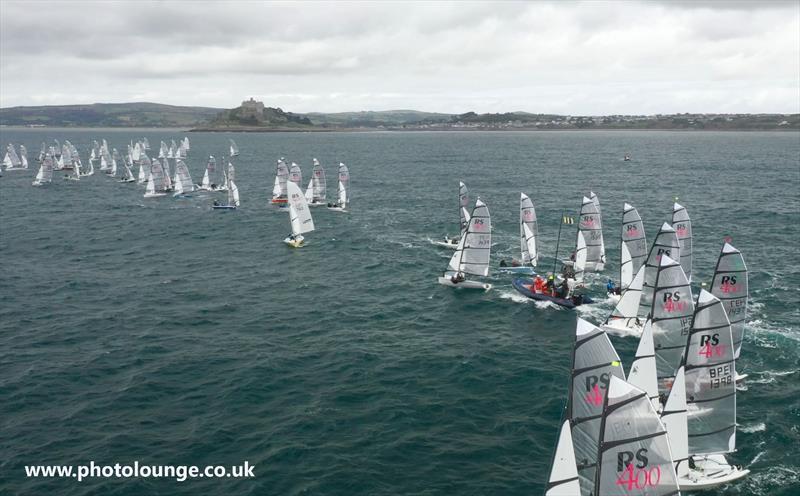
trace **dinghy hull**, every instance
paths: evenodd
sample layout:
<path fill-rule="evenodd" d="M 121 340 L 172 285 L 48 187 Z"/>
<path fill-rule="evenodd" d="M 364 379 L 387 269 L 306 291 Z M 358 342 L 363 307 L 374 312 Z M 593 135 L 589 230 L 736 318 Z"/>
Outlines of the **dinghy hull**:
<path fill-rule="evenodd" d="M 492 287 L 492 285 L 487 283 L 482 283 L 478 281 L 473 281 L 467 280 L 456 283 L 453 282 L 450 277 L 438 277 L 438 283 L 442 285 L 452 287 L 466 289 L 479 289 L 489 291 Z"/>
<path fill-rule="evenodd" d="M 536 293 L 532 290 L 533 282 L 531 279 L 523 278 L 517 278 L 512 281 L 512 284 L 515 290 L 527 297 L 537 301 L 548 301 L 566 308 L 574 308 L 582 304 L 593 303 L 592 299 L 586 296 L 567 298 L 561 298 L 540 293 Z"/>
<path fill-rule="evenodd" d="M 211 209 L 218 210 L 236 210 L 237 207 L 233 205 L 216 205 L 211 207 L 213 208 Z"/>

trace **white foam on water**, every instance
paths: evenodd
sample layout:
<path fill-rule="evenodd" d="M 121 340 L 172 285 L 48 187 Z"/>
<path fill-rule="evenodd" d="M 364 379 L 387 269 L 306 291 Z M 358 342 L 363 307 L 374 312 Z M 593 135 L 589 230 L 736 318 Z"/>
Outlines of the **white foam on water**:
<path fill-rule="evenodd" d="M 750 465 L 756 463 L 765 453 L 766 455 L 766 451 L 760 451 L 751 461 L 749 464 Z"/>
<path fill-rule="evenodd" d="M 789 375 L 794 374 L 798 371 L 792 370 L 788 371 L 769 371 L 757 372 L 756 374 L 760 376 L 759 378 L 752 379 L 748 377 L 748 378 L 744 380 L 748 383 L 757 384 L 768 384 L 775 383 L 778 377 L 788 376 Z"/>
<path fill-rule="evenodd" d="M 501 290 L 497 292 L 499 293 L 500 298 L 511 301 L 517 303 L 521 303 L 525 304 L 534 301 L 526 297 L 515 291 L 509 291 Z"/>
<path fill-rule="evenodd" d="M 738 430 L 745 433 L 752 433 L 765 431 L 766 429 L 765 423 L 759 423 L 743 426 L 738 426 Z"/>
<path fill-rule="evenodd" d="M 586 304 L 575 307 L 576 311 L 585 319 L 598 324 L 604 322 L 606 317 L 609 313 L 608 310 L 596 304 Z"/>

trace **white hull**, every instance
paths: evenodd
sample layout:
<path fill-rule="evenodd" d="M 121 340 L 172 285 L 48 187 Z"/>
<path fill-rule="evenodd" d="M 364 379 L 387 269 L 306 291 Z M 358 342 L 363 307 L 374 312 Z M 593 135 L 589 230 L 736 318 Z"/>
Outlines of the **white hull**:
<path fill-rule="evenodd" d="M 146 193 L 144 196 L 144 198 L 149 198 L 166 196 L 166 193 L 158 192 L 156 193 Z"/>
<path fill-rule="evenodd" d="M 455 240 L 451 240 L 455 242 L 451 242 L 450 240 L 442 241 L 433 241 L 433 244 L 438 246 L 447 248 L 453 250 L 457 249 L 458 243 L 458 239 Z"/>
<path fill-rule="evenodd" d="M 326 204 L 326 202 L 311 202 L 307 204 L 310 206 L 315 206 L 313 207 L 320 206 L 325 206 Z"/>
<path fill-rule="evenodd" d="M 678 481 L 681 491 L 696 491 L 709 489 L 733 482 L 744 477 L 749 474 L 749 470 L 734 466 L 729 465 L 724 457 L 720 455 L 709 455 L 708 458 L 700 458 L 695 460 L 695 469 L 690 469 L 688 476 L 683 478 L 679 478 Z"/>
<path fill-rule="evenodd" d="M 747 378 L 749 374 L 741 374 L 741 375 L 737 372 L 736 371 L 735 382 L 739 383 L 743 381 Z"/>
<path fill-rule="evenodd" d="M 129 179 L 123 179 L 125 178 L 118 180 L 118 182 L 125 183 L 131 183 L 136 182 L 136 179 L 133 178 Z"/>
<path fill-rule="evenodd" d="M 327 206 L 328 210 L 340 212 L 348 212 L 344 209 L 346 208 L 338 207 L 328 207 Z"/>
<path fill-rule="evenodd" d="M 23 170 L 27 170 L 27 168 L 23 167 L 8 167 L 2 170 L 6 171 Z"/>
<path fill-rule="evenodd" d="M 451 278 L 447 277 L 438 277 L 438 283 L 445 286 L 467 289 L 474 289 L 489 290 L 492 288 L 492 284 L 482 283 L 478 281 L 473 281 L 467 280 L 457 283 L 452 282 Z"/>
<path fill-rule="evenodd" d="M 288 237 L 284 239 L 284 243 L 293 248 L 299 248 L 304 246 L 304 239 L 302 238 L 296 239 L 292 239 Z"/>
<path fill-rule="evenodd" d="M 605 331 L 618 336 L 624 336 L 639 337 L 642 333 L 642 326 L 635 323 L 634 319 L 614 319 L 608 323 L 599 326 Z"/>

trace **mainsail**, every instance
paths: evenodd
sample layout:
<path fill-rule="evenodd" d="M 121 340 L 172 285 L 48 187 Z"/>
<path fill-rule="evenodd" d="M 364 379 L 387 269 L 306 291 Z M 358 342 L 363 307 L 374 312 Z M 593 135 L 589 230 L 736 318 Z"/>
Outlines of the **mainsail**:
<path fill-rule="evenodd" d="M 283 159 L 278 159 L 276 166 L 276 173 L 275 186 L 273 190 L 273 200 L 280 199 L 286 199 L 287 195 L 287 182 L 289 171 Z"/>
<path fill-rule="evenodd" d="M 562 424 L 547 486 L 545 496 L 571 496 L 580 494 L 580 488 L 572 439 L 570 425 L 568 420 Z"/>
<path fill-rule="evenodd" d="M 600 416 L 602 412 L 603 402 L 610 377 L 614 376 L 624 380 L 624 371 L 618 355 L 605 332 L 584 320 L 578 317 L 572 356 L 572 362 L 566 416 L 572 427 L 572 436 L 582 495 L 595 494 L 594 488 L 600 426 Z"/>
<path fill-rule="evenodd" d="M 19 147 L 20 150 L 19 155 L 20 161 L 20 165 L 23 169 L 27 169 L 28 167 L 27 150 L 25 146 L 21 144 Z"/>
<path fill-rule="evenodd" d="M 617 377 L 611 377 L 607 395 L 603 405 L 596 482 L 596 494 L 606 496 L 640 494 L 663 496 L 680 495 L 679 487 L 672 461 L 672 455 L 666 431 L 646 393 Z"/>
<path fill-rule="evenodd" d="M 632 385 L 646 392 L 654 407 L 658 407 L 659 403 L 659 397 L 656 362 L 652 332 L 652 322 L 649 320 L 644 324 L 634 360 L 631 365 L 628 377 L 628 382 Z"/>
<path fill-rule="evenodd" d="M 672 226 L 675 230 L 679 241 L 680 251 L 680 262 L 689 281 L 691 282 L 692 268 L 692 225 L 686 208 L 675 202 L 673 206 Z"/>
<path fill-rule="evenodd" d="M 665 254 L 661 257 L 656 278 L 654 296 L 652 302 L 651 311 L 657 370 L 660 390 L 668 390 L 675 372 L 681 364 L 690 330 L 691 320 L 694 310 L 694 304 L 689 283 L 679 263 L 673 260 Z"/>
<path fill-rule="evenodd" d="M 736 397 L 734 351 L 730 325 L 724 306 L 720 300 L 705 290 L 701 290 L 687 343 L 684 361 L 686 386 L 686 396 L 688 415 L 688 435 L 689 453 L 696 455 L 719 454 L 735 451 L 736 417 Z"/>
<path fill-rule="evenodd" d="M 538 261 L 538 249 L 537 245 L 538 225 L 536 214 L 533 204 L 529 197 L 523 193 L 520 193 L 520 235 L 522 262 L 524 264 L 530 264 L 536 268 Z"/>
<path fill-rule="evenodd" d="M 52 182 L 53 168 L 53 160 L 50 154 L 46 153 L 40 166 L 34 181 L 33 185 L 37 186 L 43 184 Z"/>
<path fill-rule="evenodd" d="M 645 269 L 640 303 L 639 316 L 644 319 L 649 315 L 652 305 L 654 286 L 662 255 L 666 255 L 677 261 L 680 255 L 679 242 L 673 228 L 668 224 L 664 222 L 655 238 L 644 265 Z"/>
<path fill-rule="evenodd" d="M 606 320 L 605 324 L 611 324 L 621 320 L 622 326 L 630 328 L 637 325 L 638 319 L 639 304 L 641 299 L 645 268 L 642 265 L 637 272 L 629 286 L 623 291 L 619 301 L 610 315 Z"/>
<path fill-rule="evenodd" d="M 594 201 L 586 197 L 583 197 L 578 226 L 578 231 L 583 234 L 587 249 L 587 254 L 586 271 L 603 271 L 605 260 L 604 245 L 602 231 L 602 223 L 600 213 Z"/>
<path fill-rule="evenodd" d="M 302 181 L 302 172 L 300 167 L 296 162 L 292 162 L 289 174 L 289 180 L 299 186 L 301 185 Z"/>
<path fill-rule="evenodd" d="M 620 285 L 623 289 L 627 287 L 626 280 L 629 284 L 631 279 L 626 279 L 625 274 L 635 274 L 644 263 L 647 257 L 647 247 L 645 231 L 642 220 L 636 208 L 627 203 L 624 203 L 622 220 L 621 241 L 621 250 L 627 250 L 629 259 L 626 267 L 626 262 L 624 259 L 621 266 L 621 274 Z"/>
<path fill-rule="evenodd" d="M 302 192 L 297 184 L 291 181 L 287 184 L 288 192 L 289 214 L 291 227 L 293 235 L 298 235 L 315 230 L 309 207 Z"/>
<path fill-rule="evenodd" d="M 734 357 L 738 358 L 740 354 L 744 332 L 748 298 L 748 272 L 741 252 L 728 243 L 725 243 L 722 248 L 716 266 L 711 286 L 711 293 L 716 297 L 721 300 L 726 310 L 730 323 L 734 349 Z"/>
<path fill-rule="evenodd" d="M 576 282 L 583 282 L 587 259 L 587 247 L 583 233 L 579 231 L 577 236 L 577 240 L 575 254 L 575 258 L 573 266 L 575 276 L 574 277 Z"/>
<path fill-rule="evenodd" d="M 326 179 L 324 169 L 318 160 L 314 157 L 313 161 L 312 180 L 312 202 L 317 203 L 324 203 L 326 200 Z"/>
<path fill-rule="evenodd" d="M 488 276 L 491 247 L 491 220 L 488 208 L 479 198 L 473 209 L 467 231 L 462 235 L 457 248 L 448 265 L 448 271 L 484 276 Z"/>
<path fill-rule="evenodd" d="M 459 182 L 459 203 L 460 225 L 460 230 L 462 235 L 466 230 L 470 219 L 470 215 L 468 210 L 469 200 L 468 194 L 468 190 L 466 186 L 463 182 Z"/>
<path fill-rule="evenodd" d="M 183 160 L 178 159 L 176 162 L 175 182 L 174 186 L 176 194 L 181 193 L 186 194 L 194 191 L 194 184 L 192 181 L 188 168 Z"/>
<path fill-rule="evenodd" d="M 237 207 L 241 205 L 240 204 L 238 188 L 234 182 L 230 180 L 228 191 L 228 205 Z"/>

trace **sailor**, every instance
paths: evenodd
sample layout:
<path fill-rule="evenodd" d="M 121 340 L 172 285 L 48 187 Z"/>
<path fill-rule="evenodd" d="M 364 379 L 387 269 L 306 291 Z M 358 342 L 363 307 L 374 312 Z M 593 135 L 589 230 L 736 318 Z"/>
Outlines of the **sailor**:
<path fill-rule="evenodd" d="M 610 294 L 619 294 L 620 292 L 619 288 L 616 288 L 614 283 L 613 280 L 609 279 L 607 283 L 607 292 Z"/>
<path fill-rule="evenodd" d="M 220 206 L 220 202 L 219 201 L 215 199 L 213 202 L 213 205 L 216 206 Z"/>
<path fill-rule="evenodd" d="M 559 290 L 558 297 L 562 298 L 566 298 L 569 294 L 569 285 L 566 278 L 562 281 L 562 282 L 559 288 Z"/>
<path fill-rule="evenodd" d="M 544 292 L 550 294 L 550 295 L 554 295 L 554 277 L 552 273 L 548 273 L 548 276 L 547 281 L 544 287 Z"/>
<path fill-rule="evenodd" d="M 499 266 L 502 267 L 506 267 L 508 266 L 506 261 L 503 258 L 500 262 Z"/>
<path fill-rule="evenodd" d="M 517 267 L 521 266 L 521 263 L 517 260 L 512 258 L 512 262 L 511 263 L 512 267 Z"/>

